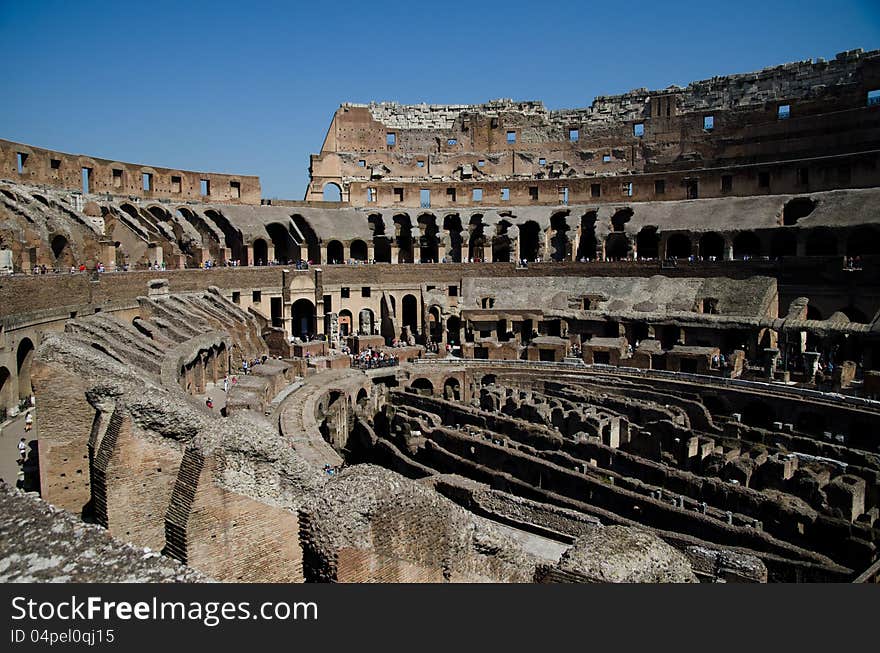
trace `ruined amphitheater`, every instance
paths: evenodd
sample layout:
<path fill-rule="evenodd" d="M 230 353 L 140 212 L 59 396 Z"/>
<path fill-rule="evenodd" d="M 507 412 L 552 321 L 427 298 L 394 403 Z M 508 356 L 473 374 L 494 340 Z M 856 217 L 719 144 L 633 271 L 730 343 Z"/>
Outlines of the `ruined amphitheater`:
<path fill-rule="evenodd" d="M 549 111 L 539 102 L 493 101 L 479 105 L 342 104 L 333 116 L 302 201 L 263 199 L 259 177 L 142 166 L 0 140 L 0 408 L 3 465 L 15 458 L 19 434 L 27 434 L 26 460 L 3 471 L 0 578 L 301 582 L 877 582 L 880 568 L 880 51 L 857 51 L 674 87 L 599 97 L 587 108 Z M 110 567 L 84 563 L 107 556 Z"/>

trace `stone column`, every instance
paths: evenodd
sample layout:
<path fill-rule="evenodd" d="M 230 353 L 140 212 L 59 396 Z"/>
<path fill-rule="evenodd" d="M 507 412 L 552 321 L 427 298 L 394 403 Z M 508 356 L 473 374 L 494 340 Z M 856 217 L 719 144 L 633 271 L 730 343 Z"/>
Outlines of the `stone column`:
<path fill-rule="evenodd" d="M 399 248 L 396 244 L 392 242 L 390 246 L 390 258 L 392 264 L 397 264 L 399 261 Z"/>
<path fill-rule="evenodd" d="M 809 380 L 808 383 L 815 383 L 815 379 L 818 368 L 818 363 L 820 356 L 820 352 L 808 351 L 803 353 L 804 359 L 804 372 Z"/>
<path fill-rule="evenodd" d="M 780 353 L 777 348 L 764 348 L 765 363 L 765 373 L 767 378 L 771 380 L 774 378 Z"/>
<path fill-rule="evenodd" d="M 247 265 L 254 266 L 253 253 L 253 245 L 248 245 L 243 248 L 245 253 L 246 261 L 242 259 L 241 264 L 242 266 Z"/>
<path fill-rule="evenodd" d="M 267 245 L 267 260 L 262 263 L 265 265 L 269 265 L 269 263 L 275 259 L 275 249 L 274 245 Z"/>

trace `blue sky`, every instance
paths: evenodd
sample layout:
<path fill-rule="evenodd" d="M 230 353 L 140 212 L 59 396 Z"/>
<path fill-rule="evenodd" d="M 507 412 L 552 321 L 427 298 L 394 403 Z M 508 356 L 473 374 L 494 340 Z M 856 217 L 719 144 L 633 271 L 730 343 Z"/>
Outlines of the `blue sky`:
<path fill-rule="evenodd" d="M 543 100 L 549 108 L 587 106 L 596 95 L 621 93 L 636 87 L 656 88 L 813 57 L 832 58 L 839 50 L 880 48 L 880 2 L 740 1 L 594 3 L 585 1 L 527 2 L 345 2 L 168 2 L 161 0 L 98 2 L 0 0 L 0 35 L 4 73 L 0 106 L 0 137 L 54 149 L 138 163 L 197 170 L 260 175 L 265 197 L 301 199 L 307 182 L 309 153 L 318 152 L 335 108 L 343 101 L 395 100 L 404 103 L 477 103 L 500 97 Z"/>

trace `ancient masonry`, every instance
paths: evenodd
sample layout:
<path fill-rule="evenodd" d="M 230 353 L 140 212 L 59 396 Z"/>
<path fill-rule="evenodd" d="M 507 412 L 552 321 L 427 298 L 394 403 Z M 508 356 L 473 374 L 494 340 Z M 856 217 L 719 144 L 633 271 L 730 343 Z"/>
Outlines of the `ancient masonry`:
<path fill-rule="evenodd" d="M 344 104 L 334 114 L 303 201 L 261 199 L 259 178 L 141 166 L 0 141 L 0 425 L 13 430 L 31 413 L 35 426 L 16 489 L 0 490 L 0 574 L 5 580 L 232 582 L 877 582 L 880 577 L 880 163 L 880 52 L 853 50 L 829 60 L 807 61 L 660 90 L 597 98 L 589 108 L 550 112 L 539 102 L 492 101 L 481 105 Z"/>

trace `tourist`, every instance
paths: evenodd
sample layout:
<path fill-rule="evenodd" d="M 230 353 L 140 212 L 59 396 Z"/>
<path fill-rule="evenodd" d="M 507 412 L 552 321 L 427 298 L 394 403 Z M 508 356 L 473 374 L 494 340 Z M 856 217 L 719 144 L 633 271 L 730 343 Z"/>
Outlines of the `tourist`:
<path fill-rule="evenodd" d="M 25 438 L 21 438 L 18 444 L 19 459 L 18 460 L 19 464 L 23 464 L 26 460 L 27 448 L 27 444 Z"/>
<path fill-rule="evenodd" d="M 33 416 L 31 412 L 28 412 L 25 418 L 25 423 L 24 427 L 26 432 L 30 432 L 32 428 L 33 422 Z"/>
<path fill-rule="evenodd" d="M 206 405 L 208 409 L 213 410 L 213 403 L 211 397 L 208 397 L 206 400 Z"/>

